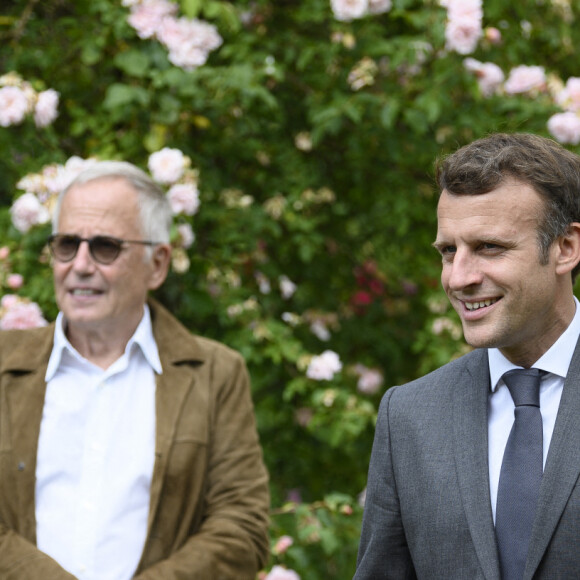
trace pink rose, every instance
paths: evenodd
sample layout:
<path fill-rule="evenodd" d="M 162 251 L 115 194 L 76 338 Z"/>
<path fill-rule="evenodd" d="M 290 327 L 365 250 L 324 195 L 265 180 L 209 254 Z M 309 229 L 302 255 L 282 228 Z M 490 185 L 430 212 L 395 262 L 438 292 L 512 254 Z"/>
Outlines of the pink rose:
<path fill-rule="evenodd" d="M 477 47 L 478 42 L 483 33 L 480 19 L 464 16 L 458 18 L 450 19 L 447 23 L 445 32 L 447 49 L 454 51 L 460 54 L 468 54 L 473 52 Z"/>
<path fill-rule="evenodd" d="M 38 96 L 34 112 L 34 120 L 37 127 L 42 128 L 48 126 L 57 118 L 58 114 L 59 95 L 54 89 L 49 89 L 38 94 Z"/>
<path fill-rule="evenodd" d="M 6 127 L 21 123 L 30 109 L 30 104 L 25 92 L 17 86 L 5 86 L 0 89 L 0 126 Z"/>
<path fill-rule="evenodd" d="M 172 15 L 176 13 L 178 9 L 178 5 L 167 0 L 146 0 L 143 2 L 131 7 L 131 13 L 128 18 L 128 22 L 136 31 L 139 37 L 144 39 L 154 37 L 164 17 Z"/>
<path fill-rule="evenodd" d="M 10 209 L 13 224 L 20 232 L 24 233 L 28 232 L 30 228 L 36 225 L 46 223 L 50 218 L 48 210 L 44 207 L 36 196 L 31 193 L 26 193 L 18 198 L 17 198 Z"/>
<path fill-rule="evenodd" d="M 465 18 L 482 21 L 481 20 L 483 16 L 482 4 L 482 0 L 447 0 L 441 3 L 443 5 L 447 8 L 448 18 L 450 20 Z"/>
<path fill-rule="evenodd" d="M 306 374 L 307 377 L 315 380 L 332 380 L 335 373 L 339 372 L 342 368 L 342 364 L 336 352 L 330 350 L 326 350 L 321 355 L 313 356 L 307 369 Z"/>
<path fill-rule="evenodd" d="M 569 112 L 559 113 L 554 115 L 548 120 L 547 127 L 551 135 L 558 141 L 563 144 L 567 144 L 578 145 L 580 142 L 580 118 L 575 112 L 567 111 Z"/>
<path fill-rule="evenodd" d="M 217 31 L 216 27 L 208 23 L 195 19 L 182 18 L 178 19 L 168 17 L 164 19 L 159 28 L 157 37 L 169 50 L 168 58 L 174 65 L 188 70 L 192 70 L 204 64 L 207 60 L 209 52 L 221 46 L 223 40 Z"/>
<path fill-rule="evenodd" d="M 188 44 L 184 44 L 171 51 L 170 49 L 168 56 L 169 61 L 174 65 L 187 71 L 190 71 L 203 65 L 207 62 L 208 52 L 198 47 Z"/>
<path fill-rule="evenodd" d="M 274 554 L 278 555 L 282 554 L 287 551 L 289 547 L 293 545 L 294 541 L 292 537 L 287 535 L 282 535 L 276 542 L 272 550 Z"/>
<path fill-rule="evenodd" d="M 1 298 L 0 303 L 0 305 L 2 308 L 7 310 L 13 308 L 16 304 L 20 302 L 21 299 L 16 295 L 10 294 L 6 294 Z"/>
<path fill-rule="evenodd" d="M 287 569 L 281 566 L 275 565 L 266 577 L 265 580 L 300 580 L 300 576 L 294 571 L 290 569 Z"/>
<path fill-rule="evenodd" d="M 188 223 L 178 224 L 177 229 L 179 237 L 179 244 L 181 248 L 187 249 L 191 247 L 195 241 L 195 234 L 193 231 L 192 226 Z"/>
<path fill-rule="evenodd" d="M 368 8 L 368 0 L 331 0 L 331 6 L 335 19 L 341 21 L 351 21 L 351 20 L 363 17 L 366 13 Z"/>
<path fill-rule="evenodd" d="M 19 301 L 9 307 L 0 319 L 0 330 L 21 329 L 35 328 L 48 325 L 46 320 L 45 320 L 39 307 L 36 303 Z"/>
<path fill-rule="evenodd" d="M 0 246 L 0 260 L 5 260 L 9 257 L 10 253 L 10 249 L 6 246 L 2 246 L 1 248 Z"/>
<path fill-rule="evenodd" d="M 173 214 L 176 215 L 181 213 L 187 215 L 194 215 L 198 210 L 200 205 L 199 192 L 195 184 L 187 183 L 182 184 L 177 184 L 172 186 L 167 193 Z"/>
<path fill-rule="evenodd" d="M 166 147 L 150 155 L 148 162 L 148 166 L 154 179 L 160 183 L 167 184 L 174 183 L 182 177 L 186 163 L 186 159 L 183 153 L 179 150 Z"/>
<path fill-rule="evenodd" d="M 483 63 L 471 58 L 466 58 L 464 61 L 464 65 L 466 69 L 471 71 L 476 75 L 481 92 L 485 97 L 492 95 L 499 87 L 505 78 L 503 72 L 500 67 L 493 63 Z"/>
<path fill-rule="evenodd" d="M 157 38 L 171 51 L 178 51 L 185 45 L 198 48 L 206 52 L 213 50 L 221 46 L 223 40 L 214 25 L 196 19 L 180 18 L 179 19 L 166 17 L 160 25 Z"/>
<path fill-rule="evenodd" d="M 511 70 L 507 80 L 504 85 L 504 89 L 507 94 L 516 94 L 528 92 L 535 90 L 543 90 L 546 85 L 546 75 L 543 67 L 539 66 L 532 66 L 520 65 Z"/>
<path fill-rule="evenodd" d="M 7 286 L 12 290 L 16 290 L 22 287 L 23 283 L 23 276 L 19 274 L 15 273 L 11 273 L 13 274 L 8 275 L 6 282 Z"/>
<path fill-rule="evenodd" d="M 371 395 L 376 393 L 382 385 L 384 380 L 381 372 L 377 369 L 369 368 L 361 364 L 356 364 L 353 371 L 360 377 L 357 383 L 357 389 L 362 393 Z"/>
<path fill-rule="evenodd" d="M 571 111 L 580 111 L 580 78 L 576 77 L 569 77 L 563 90 L 557 95 L 555 99 L 558 105 L 559 105 L 566 110 Z"/>

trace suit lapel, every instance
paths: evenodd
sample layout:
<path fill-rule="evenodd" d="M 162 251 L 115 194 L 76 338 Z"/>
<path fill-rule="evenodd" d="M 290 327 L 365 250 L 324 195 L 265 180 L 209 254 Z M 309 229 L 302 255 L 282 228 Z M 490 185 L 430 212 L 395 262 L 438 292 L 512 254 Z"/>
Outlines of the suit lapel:
<path fill-rule="evenodd" d="M 577 377 L 580 376 L 580 340 L 576 347 L 565 382 L 556 422 L 546 463 L 530 545 L 526 571 L 523 578 L 531 578 L 538 566 L 546 550 L 580 474 L 580 456 L 578 451 L 580 447 L 580 390 Z"/>
<path fill-rule="evenodd" d="M 478 350 L 471 355 L 466 366 L 461 368 L 451 379 L 454 383 L 454 394 L 453 427 L 456 467 L 461 497 L 473 542 L 484 575 L 487 580 L 499 580 L 500 576 L 498 556 L 493 521 L 489 488 L 489 481 L 487 424 L 489 383 L 489 368 L 486 350 Z"/>

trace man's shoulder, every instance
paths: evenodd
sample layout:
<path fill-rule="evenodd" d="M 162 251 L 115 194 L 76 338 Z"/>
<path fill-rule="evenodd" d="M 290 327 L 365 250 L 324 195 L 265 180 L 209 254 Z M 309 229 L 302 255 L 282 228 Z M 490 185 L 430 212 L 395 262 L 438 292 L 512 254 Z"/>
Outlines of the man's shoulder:
<path fill-rule="evenodd" d="M 437 391 L 446 390 L 455 384 L 465 372 L 473 373 L 474 371 L 481 372 L 487 372 L 488 364 L 487 349 L 476 349 L 442 366 L 423 376 L 397 387 L 398 395 L 405 394 L 416 396 L 418 394 L 425 391 L 432 393 L 436 396 Z"/>
<path fill-rule="evenodd" d="M 54 331 L 54 324 L 42 327 L 28 329 L 0 330 L 0 370 L 28 370 L 36 368 L 40 363 L 44 359 L 48 360 L 52 346 Z"/>

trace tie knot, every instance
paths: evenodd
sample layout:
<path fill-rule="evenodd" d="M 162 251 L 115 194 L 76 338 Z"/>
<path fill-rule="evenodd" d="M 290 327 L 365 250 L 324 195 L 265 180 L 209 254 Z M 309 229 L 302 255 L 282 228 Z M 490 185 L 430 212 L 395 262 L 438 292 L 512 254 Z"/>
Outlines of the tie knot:
<path fill-rule="evenodd" d="M 516 407 L 525 405 L 539 407 L 539 391 L 541 378 L 546 372 L 535 368 L 528 369 L 516 369 L 506 372 L 502 377 L 509 390 Z"/>

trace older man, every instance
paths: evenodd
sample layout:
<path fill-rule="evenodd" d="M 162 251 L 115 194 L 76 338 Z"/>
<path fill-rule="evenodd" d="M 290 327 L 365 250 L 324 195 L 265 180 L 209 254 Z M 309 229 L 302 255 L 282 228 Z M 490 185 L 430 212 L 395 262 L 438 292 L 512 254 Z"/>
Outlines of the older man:
<path fill-rule="evenodd" d="M 526 134 L 495 134 L 466 146 L 438 164 L 439 197 L 436 248 L 442 256 L 442 285 L 462 323 L 464 335 L 474 351 L 407 385 L 389 389 L 381 403 L 372 455 L 356 580 L 405 579 L 512 580 L 571 579 L 580 577 L 580 354 L 580 310 L 573 294 L 573 281 L 580 267 L 580 158 L 548 139 Z"/>
<path fill-rule="evenodd" d="M 247 370 L 240 355 L 216 342 L 192 335 L 157 302 L 147 297 L 165 281 L 170 261 L 169 233 L 172 218 L 166 197 L 148 176 L 128 162 L 99 162 L 81 174 L 59 197 L 50 239 L 56 300 L 60 311 L 56 322 L 47 328 L 0 333 L 0 579 L 53 580 L 76 578 L 80 580 L 184 580 L 253 579 L 266 560 L 268 549 L 268 480 L 256 431 Z"/>

